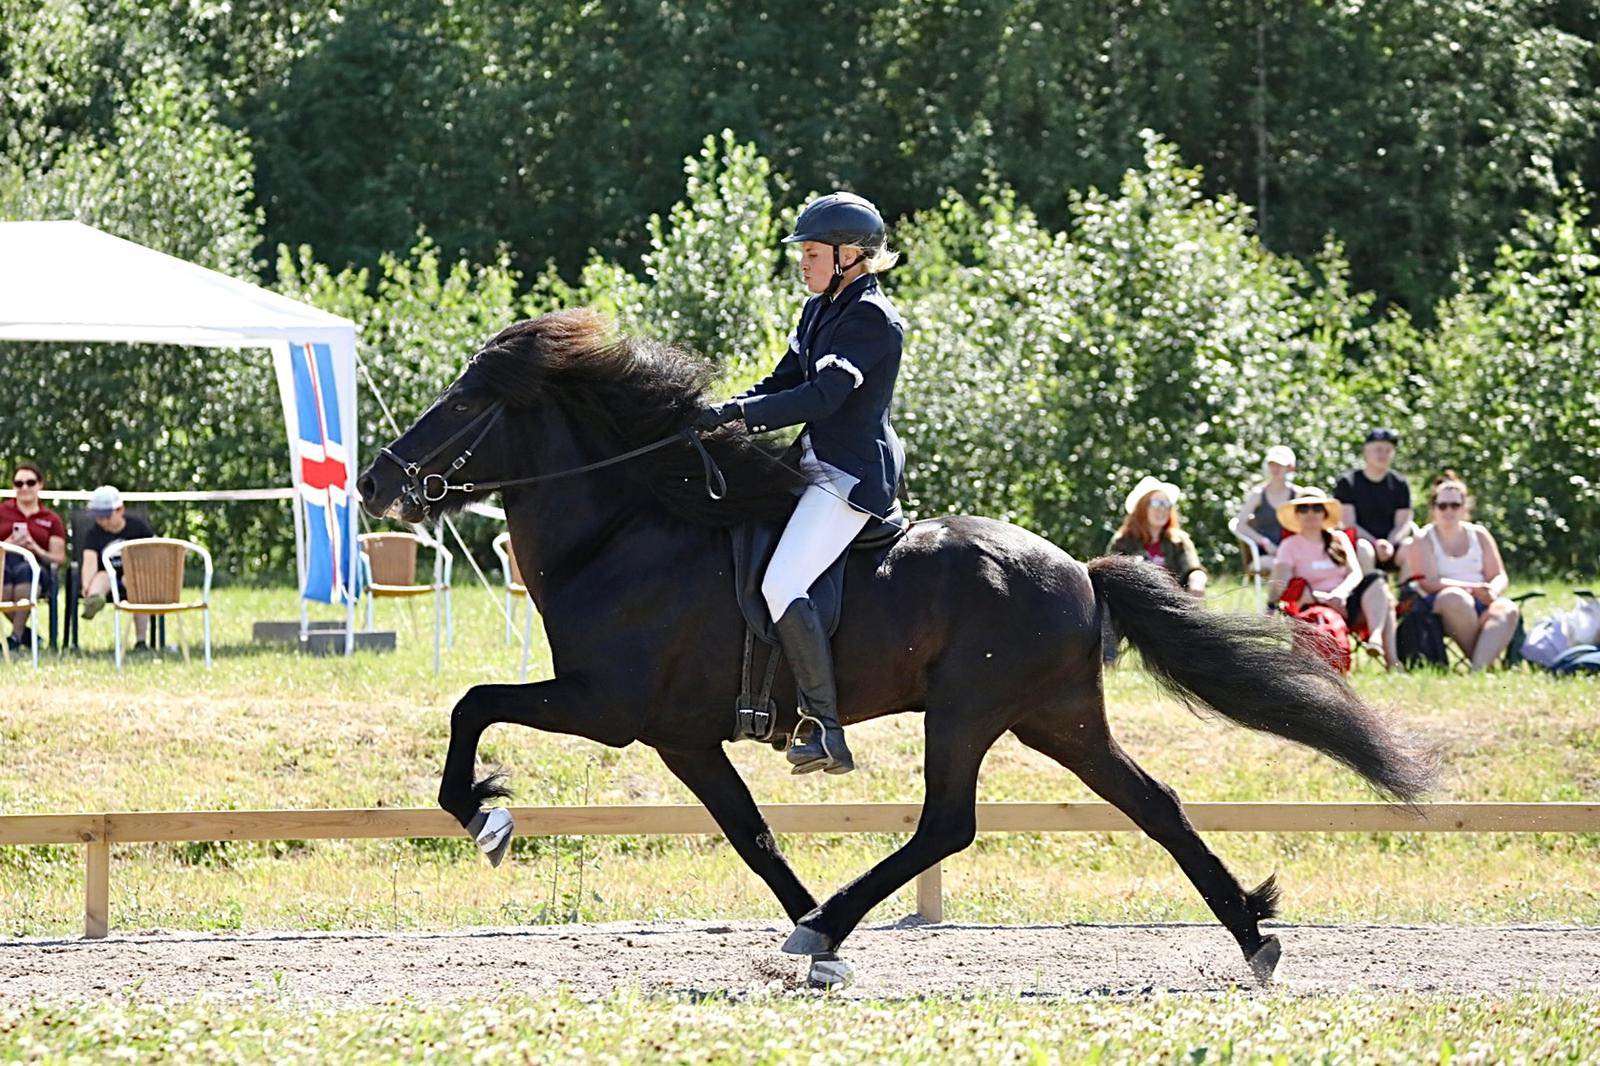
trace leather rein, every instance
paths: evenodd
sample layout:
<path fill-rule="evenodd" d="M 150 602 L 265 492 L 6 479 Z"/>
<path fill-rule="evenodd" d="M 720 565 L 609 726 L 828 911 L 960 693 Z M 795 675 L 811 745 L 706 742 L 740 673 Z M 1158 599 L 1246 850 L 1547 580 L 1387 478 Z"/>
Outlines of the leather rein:
<path fill-rule="evenodd" d="M 713 500 L 723 500 L 727 489 L 724 475 L 693 429 L 688 427 L 650 443 L 603 460 L 547 474 L 494 481 L 452 483 L 449 479 L 471 459 L 475 451 L 505 412 L 505 403 L 497 402 L 443 442 L 420 461 L 408 462 L 386 446 L 378 454 L 396 464 L 409 480 L 402 492 L 402 498 L 420 508 L 426 518 L 432 515 L 432 505 L 444 500 L 450 493 L 492 492 L 512 487 L 529 485 L 581 474 L 622 463 L 681 440 L 686 440 L 696 449 L 702 459 L 708 496 Z M 423 474 L 423 470 L 475 429 L 477 433 L 444 470 Z"/>

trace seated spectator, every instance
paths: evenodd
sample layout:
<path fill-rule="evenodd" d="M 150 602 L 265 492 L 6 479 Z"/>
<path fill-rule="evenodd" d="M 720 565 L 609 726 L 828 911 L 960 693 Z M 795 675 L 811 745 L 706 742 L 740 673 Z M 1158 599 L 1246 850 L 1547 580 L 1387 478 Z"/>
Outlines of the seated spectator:
<path fill-rule="evenodd" d="M 1284 532 L 1277 518 L 1277 508 L 1290 500 L 1300 488 L 1288 478 L 1296 471 L 1295 453 L 1285 445 L 1274 445 L 1267 450 L 1264 463 L 1267 480 L 1247 491 L 1241 508 L 1230 523 L 1229 529 L 1241 540 L 1255 544 L 1258 551 L 1258 565 L 1255 572 L 1269 574 Z"/>
<path fill-rule="evenodd" d="M 1374 428 L 1366 436 L 1363 446 L 1363 465 L 1342 475 L 1335 484 L 1334 495 L 1340 503 L 1342 524 L 1356 546 L 1358 559 L 1365 571 L 1375 566 L 1388 571 L 1401 571 L 1399 556 L 1409 547 L 1415 531 L 1409 482 L 1391 469 L 1399 438 L 1394 429 Z M 1403 572 L 1413 572 L 1409 566 Z"/>
<path fill-rule="evenodd" d="M 1194 542 L 1181 528 L 1177 505 L 1180 493 L 1177 487 L 1146 475 L 1125 499 L 1126 516 L 1109 543 L 1108 554 L 1135 555 L 1166 568 L 1182 587 L 1197 598 L 1204 598 L 1207 574 L 1200 564 Z"/>
<path fill-rule="evenodd" d="M 25 461 L 17 464 L 12 481 L 16 498 L 0 501 L 0 536 L 32 553 L 40 567 L 39 595 L 41 599 L 53 592 L 54 573 L 51 567 L 60 565 L 66 558 L 66 528 L 60 516 L 40 503 L 40 494 L 46 482 L 42 470 L 37 464 Z M 4 552 L 3 578 L 0 582 L 0 599 L 11 601 L 30 598 L 32 573 L 23 557 Z M 12 649 L 31 645 L 32 635 L 28 627 L 30 608 L 8 613 L 13 630 L 7 639 Z"/>
<path fill-rule="evenodd" d="M 1392 597 L 1380 571 L 1363 569 L 1350 543 L 1340 530 L 1338 512 L 1339 502 L 1315 489 L 1303 488 L 1294 498 L 1277 509 L 1279 522 L 1290 534 L 1280 544 L 1269 585 L 1269 600 L 1276 603 L 1297 577 L 1303 582 L 1304 592 L 1297 606 L 1316 604 L 1327 605 L 1343 615 L 1352 631 L 1368 630 L 1380 644 L 1387 668 L 1396 669 L 1395 620 Z"/>
<path fill-rule="evenodd" d="M 120 492 L 114 486 L 104 485 L 94 489 L 86 511 L 94 520 L 80 547 L 80 616 L 90 620 L 103 609 L 110 594 L 110 575 L 102 563 L 106 551 L 114 545 L 126 541 L 154 537 L 154 533 L 149 523 L 139 516 L 126 514 Z M 137 613 L 134 617 L 137 638 L 136 649 L 147 648 L 148 616 Z M 111 560 L 118 580 L 122 581 L 122 561 L 120 557 Z"/>
<path fill-rule="evenodd" d="M 1446 632 L 1469 657 L 1472 671 L 1483 671 L 1501 656 L 1515 633 L 1520 607 L 1505 596 L 1508 579 L 1494 536 L 1481 525 L 1469 521 L 1472 500 L 1462 479 L 1450 470 L 1435 480 L 1429 494 L 1430 522 L 1418 538 L 1412 554 L 1423 599 L 1442 620 Z"/>

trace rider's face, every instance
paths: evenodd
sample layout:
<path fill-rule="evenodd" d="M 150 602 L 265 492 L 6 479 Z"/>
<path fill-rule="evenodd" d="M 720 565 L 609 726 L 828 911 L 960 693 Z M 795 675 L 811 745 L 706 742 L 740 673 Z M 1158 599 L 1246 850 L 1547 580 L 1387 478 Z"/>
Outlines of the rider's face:
<path fill-rule="evenodd" d="M 826 291 L 833 277 L 833 247 L 822 242 L 806 241 L 801 243 L 800 264 L 802 279 L 808 291 L 814 294 L 819 294 Z"/>

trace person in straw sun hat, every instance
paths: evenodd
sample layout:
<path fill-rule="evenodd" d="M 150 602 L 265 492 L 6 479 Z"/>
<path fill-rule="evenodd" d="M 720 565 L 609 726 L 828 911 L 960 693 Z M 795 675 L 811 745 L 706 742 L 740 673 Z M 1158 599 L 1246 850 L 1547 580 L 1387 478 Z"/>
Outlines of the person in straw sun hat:
<path fill-rule="evenodd" d="M 1296 606 L 1325 605 L 1342 614 L 1352 630 L 1367 628 L 1383 649 L 1385 664 L 1393 670 L 1397 665 L 1393 600 L 1379 570 L 1365 572 L 1341 526 L 1340 502 L 1317 489 L 1305 488 L 1276 510 L 1279 522 L 1290 534 L 1281 543 L 1269 582 L 1269 601 L 1276 603 L 1296 578 L 1304 582 L 1305 590 Z"/>
<path fill-rule="evenodd" d="M 1195 544 L 1183 529 L 1176 508 L 1181 495 L 1178 486 L 1147 474 L 1130 491 L 1124 501 L 1125 516 L 1108 546 L 1108 554 L 1120 554 L 1141 557 L 1168 570 L 1179 584 L 1197 598 L 1204 597 L 1207 575 L 1199 562 Z"/>

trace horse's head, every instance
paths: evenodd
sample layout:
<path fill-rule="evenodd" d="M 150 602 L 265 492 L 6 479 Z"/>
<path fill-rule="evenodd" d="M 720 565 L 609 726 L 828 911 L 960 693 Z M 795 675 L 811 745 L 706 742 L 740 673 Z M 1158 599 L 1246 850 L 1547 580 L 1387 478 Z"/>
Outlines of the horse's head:
<path fill-rule="evenodd" d="M 509 476 L 498 456 L 504 449 L 504 434 L 493 432 L 505 416 L 506 404 L 484 379 L 474 363 L 467 368 L 401 436 L 385 448 L 360 476 L 356 484 L 365 510 L 375 517 L 395 517 L 407 522 L 421 522 L 461 506 L 475 491 L 474 479 L 484 481 Z"/>
<path fill-rule="evenodd" d="M 543 414 L 548 413 L 554 393 L 573 390 L 561 381 L 597 373 L 626 379 L 630 365 L 625 346 L 612 343 L 605 319 L 587 308 L 575 308 L 513 323 L 491 338 L 472 358 L 463 372 L 399 438 L 383 449 L 356 482 L 364 507 L 370 514 L 420 522 L 460 508 L 470 499 L 493 491 L 479 486 L 529 474 L 530 433 L 542 435 L 541 429 L 557 430 Z M 692 398 L 680 406 L 679 422 L 686 422 L 696 408 Z"/>
<path fill-rule="evenodd" d="M 614 335 L 604 318 L 589 309 L 574 308 L 515 323 L 487 342 L 462 373 L 409 429 L 379 454 L 357 482 L 363 504 L 370 514 L 421 523 L 498 489 L 582 471 L 603 460 L 626 459 L 627 465 L 581 482 L 563 482 L 563 492 L 577 492 L 584 486 L 607 485 L 608 498 L 631 507 L 638 488 L 655 497 L 674 514 L 700 524 L 724 525 L 747 517 L 786 514 L 792 506 L 792 488 L 798 481 L 746 436 L 725 431 L 705 437 L 700 447 L 678 438 L 699 412 L 716 369 L 708 362 L 671 346 Z M 702 454 L 708 448 L 726 476 L 730 499 L 709 497 Z"/>

